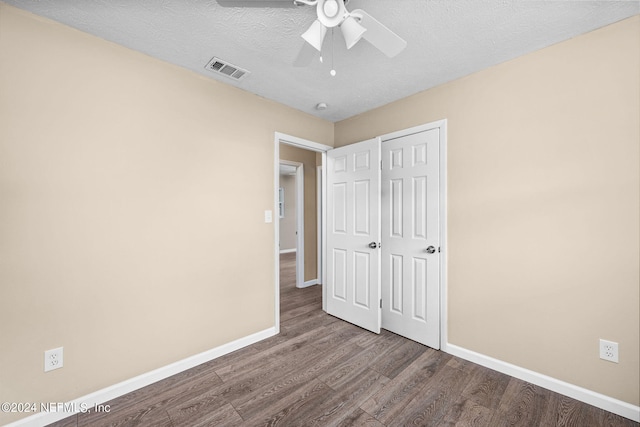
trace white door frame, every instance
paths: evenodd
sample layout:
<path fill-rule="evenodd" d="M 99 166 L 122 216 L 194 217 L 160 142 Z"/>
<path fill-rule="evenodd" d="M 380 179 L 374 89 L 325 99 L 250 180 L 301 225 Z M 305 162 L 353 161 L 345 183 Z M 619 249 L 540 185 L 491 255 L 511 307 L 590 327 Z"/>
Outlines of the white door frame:
<path fill-rule="evenodd" d="M 439 282 L 440 290 L 440 350 L 447 352 L 448 333 L 447 324 L 447 301 L 448 297 L 447 290 L 447 257 L 448 253 L 447 238 L 447 180 L 447 119 L 437 121 L 394 132 L 387 134 L 381 136 L 382 143 L 389 140 L 438 128 L 440 136 L 439 167 L 439 174 L 440 198 L 439 203 L 440 213 L 440 246 L 441 250 L 440 261 L 440 278 Z"/>
<path fill-rule="evenodd" d="M 322 181 L 324 176 L 323 165 L 319 166 L 316 166 L 316 185 L 317 223 L 321 225 L 317 227 L 317 264 L 318 268 L 317 275 L 318 283 L 322 285 L 324 276 L 323 273 L 323 253 L 322 232 L 324 229 L 323 223 L 324 219 L 323 210 L 324 202 L 322 195 L 324 186 Z"/>
<path fill-rule="evenodd" d="M 324 221 L 326 210 L 326 189 L 326 173 L 324 173 L 324 168 L 326 164 L 326 151 L 332 149 L 333 147 L 297 137 L 278 132 L 274 133 L 274 187 L 273 208 L 276 213 L 278 211 L 279 193 L 278 195 L 279 183 L 280 143 L 281 143 L 320 153 L 322 154 L 322 198 L 323 220 L 319 225 L 322 230 L 322 247 L 325 247 Z M 274 304 L 275 310 L 274 316 L 276 333 L 280 333 L 280 305 L 279 250 L 279 221 L 274 221 L 274 249 L 275 267 L 274 272 L 275 300 Z M 323 286 L 323 309 L 326 309 L 325 304 L 324 292 L 326 287 Z M 324 271 L 324 264 L 321 267 L 323 277 L 325 276 Z"/>

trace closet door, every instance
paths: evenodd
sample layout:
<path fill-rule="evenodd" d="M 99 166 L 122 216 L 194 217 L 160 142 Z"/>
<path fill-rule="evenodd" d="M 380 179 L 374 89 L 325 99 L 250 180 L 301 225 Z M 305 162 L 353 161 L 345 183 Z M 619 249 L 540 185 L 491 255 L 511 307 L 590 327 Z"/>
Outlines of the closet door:
<path fill-rule="evenodd" d="M 440 297 L 439 276 L 440 272 L 439 199 L 439 130 L 437 128 L 382 142 L 382 260 L 381 264 L 383 305 L 382 312 L 382 327 L 436 349 L 440 348 Z"/>
<path fill-rule="evenodd" d="M 327 313 L 379 334 L 381 322 L 380 295 L 380 139 L 377 138 L 328 151 L 327 156 L 327 275 L 325 279 L 327 286 Z"/>

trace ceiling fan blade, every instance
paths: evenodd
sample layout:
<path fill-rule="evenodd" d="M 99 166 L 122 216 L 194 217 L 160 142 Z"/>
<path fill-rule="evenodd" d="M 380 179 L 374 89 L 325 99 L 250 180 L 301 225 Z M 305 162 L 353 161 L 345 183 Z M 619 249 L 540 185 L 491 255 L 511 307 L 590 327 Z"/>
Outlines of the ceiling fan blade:
<path fill-rule="evenodd" d="M 406 41 L 400 37 L 388 28 L 364 11 L 360 9 L 356 9 L 351 12 L 351 15 L 357 18 L 360 18 L 360 24 L 367 30 L 363 33 L 362 37 L 389 57 L 393 57 L 400 53 L 407 45 Z"/>
<path fill-rule="evenodd" d="M 304 42 L 293 63 L 293 67 L 305 67 L 309 65 L 315 58 L 319 57 L 320 53 L 312 46 L 308 43 Z"/>

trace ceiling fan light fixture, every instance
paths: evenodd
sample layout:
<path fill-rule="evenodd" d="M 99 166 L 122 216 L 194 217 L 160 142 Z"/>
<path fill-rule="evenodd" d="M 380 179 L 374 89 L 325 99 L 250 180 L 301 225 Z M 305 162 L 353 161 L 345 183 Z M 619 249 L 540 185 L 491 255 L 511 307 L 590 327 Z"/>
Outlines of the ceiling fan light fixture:
<path fill-rule="evenodd" d="M 363 26 L 359 24 L 353 16 L 347 16 L 340 26 L 340 28 L 344 37 L 347 49 L 349 49 L 355 45 L 362 37 L 367 30 Z"/>
<path fill-rule="evenodd" d="M 309 28 L 302 36 L 303 39 L 317 50 L 321 51 L 324 38 L 326 34 L 327 29 L 320 21 L 316 19 Z"/>

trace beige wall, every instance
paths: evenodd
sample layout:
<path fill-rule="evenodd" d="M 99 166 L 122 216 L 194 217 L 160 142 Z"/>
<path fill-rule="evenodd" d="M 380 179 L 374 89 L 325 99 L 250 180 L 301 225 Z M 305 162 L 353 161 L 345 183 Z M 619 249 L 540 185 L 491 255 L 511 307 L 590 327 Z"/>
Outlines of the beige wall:
<path fill-rule="evenodd" d="M 491 68 L 341 122 L 335 126 L 336 147 L 439 119 L 448 119 L 448 342 L 634 404 L 639 405 L 639 320 L 640 70 L 640 20 L 638 16 Z M 615 364 L 598 359 L 599 337 L 620 343 L 620 364 Z"/>
<path fill-rule="evenodd" d="M 316 153 L 312 151 L 302 149 L 285 144 L 280 144 L 280 159 L 285 160 L 303 163 L 304 179 L 304 236 L 305 240 L 304 249 L 304 280 L 307 281 L 317 279 L 317 230 L 316 185 Z"/>
<path fill-rule="evenodd" d="M 288 175 L 280 174 L 280 187 L 283 188 L 284 194 L 284 204 L 285 208 L 284 217 L 279 219 L 280 223 L 279 231 L 280 239 L 280 251 L 285 250 L 296 249 L 297 245 L 296 232 L 297 221 L 296 220 L 296 179 L 295 175 Z"/>
<path fill-rule="evenodd" d="M 273 140 L 275 130 L 332 146 L 333 124 L 102 40 L 0 3 L 0 402 L 61 402 L 73 399 L 231 341 L 274 326 L 274 224 L 264 224 L 264 210 L 273 209 Z M 43 374 L 43 351 L 64 345 L 65 368 Z M 19 416 L 0 414 L 0 425 Z"/>

